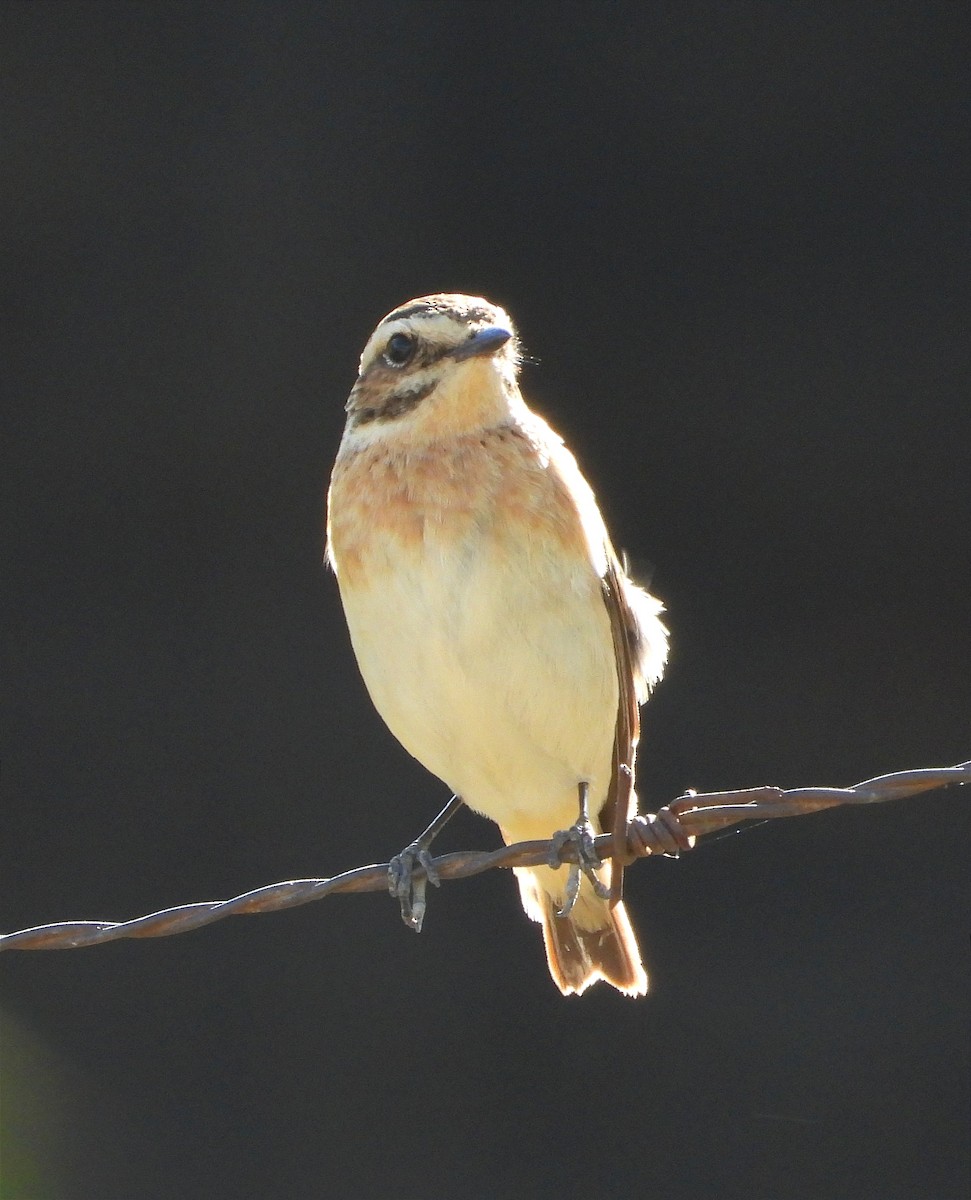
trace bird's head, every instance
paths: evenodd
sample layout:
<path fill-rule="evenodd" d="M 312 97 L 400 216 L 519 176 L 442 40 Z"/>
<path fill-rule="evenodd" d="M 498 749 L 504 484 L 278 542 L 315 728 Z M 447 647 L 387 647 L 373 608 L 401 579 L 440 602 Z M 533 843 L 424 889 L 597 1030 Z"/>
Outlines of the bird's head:
<path fill-rule="evenodd" d="M 504 419 L 514 404 L 521 402 L 516 381 L 520 362 L 519 346 L 513 323 L 505 311 L 483 299 L 457 294 L 437 294 L 406 302 L 383 318 L 368 341 L 361 356 L 359 375 L 347 401 L 348 431 L 369 442 L 386 436 L 435 437 L 487 427 Z"/>

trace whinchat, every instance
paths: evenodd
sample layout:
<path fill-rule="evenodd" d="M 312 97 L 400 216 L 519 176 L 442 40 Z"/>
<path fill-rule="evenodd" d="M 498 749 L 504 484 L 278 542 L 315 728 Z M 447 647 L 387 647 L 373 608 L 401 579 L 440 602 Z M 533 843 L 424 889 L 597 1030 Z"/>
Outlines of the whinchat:
<path fill-rule="evenodd" d="M 513 324 L 504 310 L 478 297 L 440 293 L 410 301 L 384 316 L 364 348 L 329 489 L 327 555 L 336 575 L 356 657 L 371 698 L 393 734 L 411 754 L 450 786 L 471 808 L 498 823 L 505 842 L 549 838 L 576 820 L 578 796 L 588 797 L 594 832 L 623 828 L 636 810 L 632 774 L 640 705 L 664 669 L 668 638 L 659 601 L 630 581 L 611 543 L 593 492 L 560 437 L 526 405 L 519 387 L 520 347 Z M 580 993 L 600 978 L 628 995 L 644 995 L 648 981 L 618 886 L 617 865 L 612 902 L 587 872 L 571 906 L 567 901 L 566 871 L 544 866 L 516 871 L 526 914 L 542 925 L 550 972 L 563 994 Z M 610 883 L 610 864 L 600 870 L 602 884 Z"/>

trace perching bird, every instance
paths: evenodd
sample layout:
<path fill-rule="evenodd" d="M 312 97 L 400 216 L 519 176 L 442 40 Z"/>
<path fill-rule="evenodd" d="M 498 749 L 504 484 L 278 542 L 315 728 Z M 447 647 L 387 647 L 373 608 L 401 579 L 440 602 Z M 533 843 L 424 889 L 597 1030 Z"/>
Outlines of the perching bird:
<path fill-rule="evenodd" d="M 638 708 L 662 673 L 668 647 L 661 603 L 629 580 L 612 546 L 594 495 L 559 436 L 527 406 L 518 387 L 519 347 L 513 324 L 505 311 L 480 298 L 440 293 L 410 301 L 385 316 L 364 347 L 328 495 L 328 558 L 336 574 L 357 661 L 375 706 L 400 743 L 476 811 L 498 823 L 505 842 L 548 838 L 577 821 L 578 799 L 588 795 L 594 833 L 623 828 L 636 807 L 631 775 L 638 732 Z M 612 905 L 587 871 L 569 909 L 566 869 L 517 869 L 524 910 L 542 925 L 551 975 L 563 994 L 578 993 L 600 978 L 629 995 L 642 995 L 648 986 L 638 946 L 616 884 Z M 605 864 L 599 878 L 609 883 L 611 867 Z"/>

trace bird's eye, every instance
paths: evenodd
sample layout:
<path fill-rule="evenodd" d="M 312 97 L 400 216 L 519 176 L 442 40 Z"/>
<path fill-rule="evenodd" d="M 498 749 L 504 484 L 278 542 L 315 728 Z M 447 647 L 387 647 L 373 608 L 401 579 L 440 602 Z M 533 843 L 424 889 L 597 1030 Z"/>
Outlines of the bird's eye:
<path fill-rule="evenodd" d="M 400 367 L 406 364 L 413 356 L 416 346 L 416 339 L 408 334 L 399 332 L 390 337 L 384 355 L 385 359 L 390 366 Z"/>

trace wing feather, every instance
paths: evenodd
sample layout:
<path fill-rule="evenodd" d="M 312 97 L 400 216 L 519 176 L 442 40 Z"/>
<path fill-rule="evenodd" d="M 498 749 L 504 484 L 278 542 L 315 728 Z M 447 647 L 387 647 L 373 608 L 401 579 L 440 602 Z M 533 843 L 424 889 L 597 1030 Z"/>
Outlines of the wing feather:
<path fill-rule="evenodd" d="M 622 898 L 628 821 L 635 815 L 637 800 L 633 787 L 635 759 L 640 730 L 637 678 L 641 675 L 637 648 L 641 635 L 636 616 L 628 600 L 621 566 L 611 547 L 609 551 L 607 570 L 602 582 L 603 595 L 610 622 L 618 684 L 618 710 L 616 719 L 610 782 L 607 799 L 600 813 L 601 828 L 612 830 L 615 850 L 611 865 L 611 904 L 616 905 Z"/>

